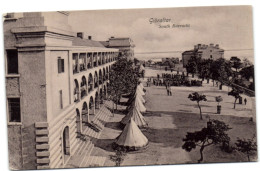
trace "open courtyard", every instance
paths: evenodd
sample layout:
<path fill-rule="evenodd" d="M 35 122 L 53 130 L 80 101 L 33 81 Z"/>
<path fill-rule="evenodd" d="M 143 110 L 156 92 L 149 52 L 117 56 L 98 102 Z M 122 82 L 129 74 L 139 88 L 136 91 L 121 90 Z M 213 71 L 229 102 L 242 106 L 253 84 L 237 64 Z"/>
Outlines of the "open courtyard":
<path fill-rule="evenodd" d="M 199 149 L 192 150 L 190 153 L 182 149 L 183 139 L 187 132 L 192 132 L 201 130 L 206 124 L 209 119 L 215 119 L 226 122 L 232 129 L 227 132 L 231 139 L 230 145 L 234 147 L 234 143 L 238 138 L 252 138 L 256 132 L 254 98 L 242 95 L 243 99 L 247 97 L 247 104 L 236 104 L 236 109 L 233 109 L 234 97 L 227 95 L 229 88 L 224 86 L 222 90 L 218 90 L 218 87 L 214 87 L 211 81 L 208 85 L 205 80 L 202 87 L 172 87 L 172 96 L 167 96 L 167 94 L 165 86 L 157 86 L 145 87 L 146 91 L 145 97 L 146 101 L 145 106 L 148 110 L 143 115 L 148 123 L 148 128 L 142 131 L 149 141 L 149 146 L 141 151 L 131 153 L 127 153 L 122 165 L 143 165 L 166 164 L 196 163 L 199 158 Z M 110 156 L 115 154 L 112 145 L 116 137 L 121 133 L 120 122 L 125 115 L 122 111 L 126 107 L 118 105 L 119 112 L 116 112 L 107 124 L 96 144 L 94 155 L 108 157 L 104 166 L 113 166 L 116 164 L 110 160 Z M 213 145 L 206 148 L 204 152 L 204 163 L 221 162 L 226 162 L 247 161 L 246 156 L 236 151 L 229 153 L 222 151 L 218 145 Z M 199 117 L 199 110 L 196 102 L 191 101 L 187 98 L 189 94 L 196 91 L 206 95 L 207 101 L 201 103 L 203 117 L 202 121 Z M 221 114 L 217 114 L 217 103 L 214 98 L 217 96 L 222 96 L 223 100 L 221 103 L 222 109 Z M 146 68 L 146 76 L 156 76 L 158 71 Z M 253 117 L 253 121 L 249 120 Z M 143 81 L 145 84 L 146 78 Z M 123 101 L 128 99 L 121 99 Z"/>

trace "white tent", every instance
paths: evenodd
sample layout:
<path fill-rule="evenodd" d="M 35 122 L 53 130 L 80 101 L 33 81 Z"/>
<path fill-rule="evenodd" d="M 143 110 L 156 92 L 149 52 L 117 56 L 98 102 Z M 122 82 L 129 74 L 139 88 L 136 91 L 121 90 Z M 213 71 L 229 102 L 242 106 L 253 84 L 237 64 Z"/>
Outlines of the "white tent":
<path fill-rule="evenodd" d="M 135 97 L 138 98 L 143 102 L 141 103 L 145 103 L 145 99 L 143 97 L 138 90 L 137 92 L 136 90 Z"/>
<path fill-rule="evenodd" d="M 136 91 L 140 91 L 139 92 L 142 96 L 146 94 L 144 92 L 140 85 L 138 85 Z"/>
<path fill-rule="evenodd" d="M 148 140 L 141 131 L 133 120 L 134 119 L 130 119 L 129 121 L 122 132 L 117 138 L 116 143 L 117 145 L 129 148 L 131 151 L 131 149 L 136 150 L 140 148 L 144 147 L 148 145 Z"/>
<path fill-rule="evenodd" d="M 129 99 L 127 103 L 130 105 L 134 102 L 133 101 L 137 98 L 144 104 L 146 102 L 144 98 L 143 99 L 143 95 L 142 97 L 138 91 L 136 91 L 136 93 L 131 97 Z"/>
<path fill-rule="evenodd" d="M 142 91 L 144 87 L 142 83 L 139 84 L 142 89 Z"/>
<path fill-rule="evenodd" d="M 135 97 L 135 98 L 131 104 L 129 104 L 131 105 L 127 107 L 128 112 L 129 111 L 132 109 L 134 108 L 132 107 L 136 107 L 138 111 L 139 110 L 141 112 L 146 112 L 146 108 L 145 107 L 140 99 Z"/>
<path fill-rule="evenodd" d="M 148 126 L 147 121 L 146 123 L 145 119 L 138 109 L 134 106 L 133 107 L 129 112 L 121 121 L 122 124 L 126 125 L 130 120 L 131 119 L 133 119 L 139 128 L 140 127 L 144 127 Z"/>
<path fill-rule="evenodd" d="M 139 72 L 143 72 L 141 71 L 145 70 L 144 66 L 142 65 L 140 65 Z"/>

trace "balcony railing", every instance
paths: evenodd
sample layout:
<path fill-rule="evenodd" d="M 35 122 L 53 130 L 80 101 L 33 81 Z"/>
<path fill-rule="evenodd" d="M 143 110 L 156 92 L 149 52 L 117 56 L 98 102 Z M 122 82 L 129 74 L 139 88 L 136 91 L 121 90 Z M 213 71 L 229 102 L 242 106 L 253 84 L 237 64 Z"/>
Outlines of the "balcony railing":
<path fill-rule="evenodd" d="M 87 68 L 92 68 L 92 67 L 91 63 L 88 63 L 87 66 Z"/>
<path fill-rule="evenodd" d="M 74 65 L 73 66 L 73 74 L 78 73 L 78 65 L 76 64 Z"/>
<path fill-rule="evenodd" d="M 85 71 L 86 69 L 86 68 L 85 64 L 79 64 L 80 71 Z"/>

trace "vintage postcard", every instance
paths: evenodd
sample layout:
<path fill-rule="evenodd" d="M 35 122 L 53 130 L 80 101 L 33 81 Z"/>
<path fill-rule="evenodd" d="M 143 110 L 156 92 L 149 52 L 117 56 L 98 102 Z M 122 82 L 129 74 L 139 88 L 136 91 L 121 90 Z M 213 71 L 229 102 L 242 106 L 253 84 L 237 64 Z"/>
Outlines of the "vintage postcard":
<path fill-rule="evenodd" d="M 252 10 L 251 6 L 218 6 L 210 7 L 163 8 L 145 9 L 101 10 L 11 13 L 3 14 L 6 96 L 8 137 L 9 167 L 13 170 L 99 167 L 114 166 L 160 165 L 177 164 L 244 162 L 257 161 L 256 114 Z"/>

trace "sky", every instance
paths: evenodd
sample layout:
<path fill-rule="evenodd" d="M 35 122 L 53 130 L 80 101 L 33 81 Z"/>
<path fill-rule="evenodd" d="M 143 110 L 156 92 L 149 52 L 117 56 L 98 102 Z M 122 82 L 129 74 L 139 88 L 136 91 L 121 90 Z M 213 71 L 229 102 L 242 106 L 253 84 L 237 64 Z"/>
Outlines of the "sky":
<path fill-rule="evenodd" d="M 70 12 L 69 22 L 75 32 L 83 32 L 87 35 L 93 36 L 93 39 L 101 41 L 106 40 L 111 36 L 118 37 L 131 37 L 136 45 L 135 50 L 135 57 L 142 59 L 169 57 L 181 57 L 181 52 L 187 50 L 193 49 L 194 45 L 199 43 L 202 44 L 219 44 L 220 48 L 226 50 L 224 56 L 228 59 L 232 56 L 237 56 L 242 59 L 245 57 L 253 62 L 253 47 L 254 49 L 253 39 L 252 8 L 249 6 L 224 6 L 220 7 L 207 7 L 173 8 L 142 9 L 116 10 L 104 10 L 76 11 Z M 170 28 L 160 28 L 158 23 L 150 23 L 151 18 L 162 19 L 164 18 L 170 20 L 170 22 L 162 22 L 160 25 L 165 26 L 170 25 Z M 172 24 L 187 24 L 191 27 L 172 28 Z M 179 51 L 172 53 L 161 53 L 143 54 L 143 52 L 166 52 Z"/>

